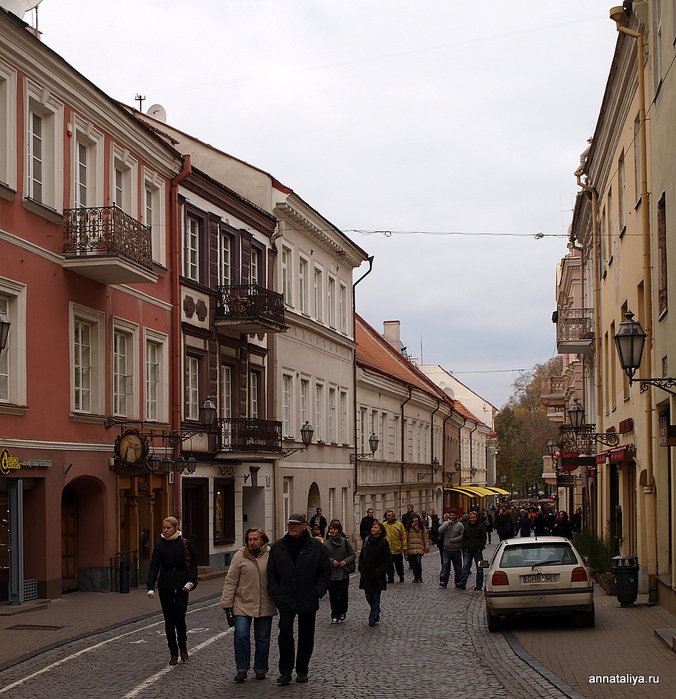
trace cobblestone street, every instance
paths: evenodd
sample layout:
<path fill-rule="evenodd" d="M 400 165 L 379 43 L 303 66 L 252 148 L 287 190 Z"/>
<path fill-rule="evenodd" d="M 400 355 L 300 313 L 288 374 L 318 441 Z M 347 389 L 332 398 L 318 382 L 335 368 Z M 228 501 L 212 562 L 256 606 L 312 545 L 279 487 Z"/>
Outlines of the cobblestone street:
<path fill-rule="evenodd" d="M 330 625 L 328 598 L 323 599 L 317 620 L 316 641 L 308 685 L 276 686 L 277 664 L 276 625 L 273 629 L 269 676 L 264 682 L 250 678 L 239 686 L 232 681 L 235 671 L 231 635 L 215 598 L 194 606 L 189 611 L 190 663 L 167 667 L 168 655 L 160 615 L 50 650 L 2 672 L 0 697 L 64 697 L 79 698 L 101 696 L 102 692 L 111 697 L 243 697 L 318 696 L 336 698 L 411 696 L 434 699 L 461 692 L 486 697 L 546 696 L 551 697 L 578 696 L 572 690 L 562 691 L 516 656 L 503 634 L 489 634 L 485 626 L 482 592 L 438 588 L 438 557 L 435 552 L 424 558 L 425 584 L 413 584 L 409 570 L 404 583 L 392 583 L 383 595 L 382 623 L 371 629 L 367 624 L 367 606 L 355 575 L 350 584 L 350 607 L 346 623 Z"/>

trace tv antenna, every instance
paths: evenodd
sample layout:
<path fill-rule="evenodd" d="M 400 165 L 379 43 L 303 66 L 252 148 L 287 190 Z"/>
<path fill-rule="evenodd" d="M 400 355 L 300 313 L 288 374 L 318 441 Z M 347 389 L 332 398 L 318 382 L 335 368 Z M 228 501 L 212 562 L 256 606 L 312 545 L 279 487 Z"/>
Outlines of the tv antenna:
<path fill-rule="evenodd" d="M 143 110 L 142 105 L 143 101 L 147 98 L 139 93 L 137 93 L 134 99 L 139 102 L 139 112 L 143 113 L 142 112 Z"/>

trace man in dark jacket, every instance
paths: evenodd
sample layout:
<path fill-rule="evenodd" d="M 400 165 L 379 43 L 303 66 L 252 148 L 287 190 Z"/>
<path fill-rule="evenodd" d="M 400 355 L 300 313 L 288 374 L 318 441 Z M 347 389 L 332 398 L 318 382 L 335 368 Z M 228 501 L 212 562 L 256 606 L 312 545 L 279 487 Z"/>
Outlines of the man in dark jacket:
<path fill-rule="evenodd" d="M 325 539 L 326 528 L 327 526 L 327 520 L 323 515 L 323 511 L 321 507 L 317 507 L 315 515 L 311 518 L 310 523 L 310 528 L 313 535 L 316 536 L 318 535 Z"/>
<path fill-rule="evenodd" d="M 370 535 L 371 531 L 371 526 L 375 520 L 374 515 L 374 511 L 372 508 L 368 508 L 366 514 L 362 519 L 360 523 L 360 537 L 363 541 Z"/>
<path fill-rule="evenodd" d="M 465 589 L 471 570 L 473 560 L 476 565 L 476 579 L 475 590 L 481 590 L 483 586 L 483 570 L 479 565 L 483 558 L 483 550 L 486 544 L 487 536 L 484 525 L 479 520 L 479 516 L 477 512 L 471 511 L 469 515 L 467 524 L 465 526 L 462 543 L 463 555 L 463 567 L 459 583 L 457 587 L 461 589 Z"/>
<path fill-rule="evenodd" d="M 290 683 L 295 659 L 296 683 L 308 682 L 308 668 L 314 645 L 315 621 L 320 599 L 326 594 L 331 576 L 331 568 L 326 548 L 310 535 L 305 515 L 293 513 L 287 521 L 287 534 L 276 542 L 270 549 L 268 564 L 268 592 L 278 609 L 280 616 L 278 625 L 279 665 L 280 675 L 276 682 L 282 686 Z M 295 616 L 298 616 L 298 647 L 296 655 L 293 629 Z"/>

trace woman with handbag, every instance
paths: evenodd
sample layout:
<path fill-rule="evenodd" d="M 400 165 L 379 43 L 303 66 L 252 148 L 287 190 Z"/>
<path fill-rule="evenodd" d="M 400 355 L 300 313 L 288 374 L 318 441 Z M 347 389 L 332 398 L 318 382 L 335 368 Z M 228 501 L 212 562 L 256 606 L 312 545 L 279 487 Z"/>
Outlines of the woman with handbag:
<path fill-rule="evenodd" d="M 277 612 L 276 608 L 267 591 L 267 570 L 269 551 L 269 539 L 264 530 L 257 528 L 249 528 L 245 533 L 245 545 L 236 552 L 229 567 L 224 583 L 220 606 L 225 609 L 229 624 L 234 627 L 234 650 L 237 673 L 234 678 L 234 682 L 242 682 L 246 679 L 251 659 L 250 632 L 253 621 L 255 649 L 253 667 L 257 681 L 264 679 L 267 673 L 272 621 Z"/>
<path fill-rule="evenodd" d="M 374 521 L 371 527 L 371 532 L 365 541 L 360 553 L 358 565 L 360 576 L 359 588 L 364 590 L 370 609 L 368 625 L 373 628 L 380 620 L 381 611 L 380 606 L 381 592 L 387 588 L 387 574 L 392 564 L 392 556 L 385 527 L 380 521 Z"/>
<path fill-rule="evenodd" d="M 422 583 L 422 559 L 423 555 L 429 552 L 429 539 L 427 531 L 423 521 L 416 512 L 407 522 L 407 543 L 406 554 L 414 574 L 414 583 Z"/>
<path fill-rule="evenodd" d="M 331 578 L 328 589 L 331 608 L 331 623 L 338 623 L 345 620 L 348 607 L 349 574 L 355 572 L 356 554 L 351 544 L 343 532 L 343 527 L 339 520 L 332 520 L 328 529 L 328 536 L 323 544 L 327 549 L 331 566 Z"/>
<path fill-rule="evenodd" d="M 190 543 L 182 537 L 182 533 L 178 528 L 178 520 L 170 516 L 163 520 L 161 538 L 155 546 L 151 560 L 147 581 L 147 594 L 150 599 L 155 597 L 155 590 L 156 581 L 165 622 L 165 633 L 170 652 L 169 665 L 177 665 L 179 654 L 183 662 L 188 662 L 186 616 L 189 592 L 197 586 L 198 570 L 194 552 Z"/>

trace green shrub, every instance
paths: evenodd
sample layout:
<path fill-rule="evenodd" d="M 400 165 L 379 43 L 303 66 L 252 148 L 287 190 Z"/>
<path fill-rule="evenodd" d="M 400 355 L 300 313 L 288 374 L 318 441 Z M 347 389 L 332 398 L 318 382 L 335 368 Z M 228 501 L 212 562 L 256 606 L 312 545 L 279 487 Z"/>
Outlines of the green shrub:
<path fill-rule="evenodd" d="M 573 542 L 580 554 L 586 557 L 592 573 L 597 574 L 612 570 L 612 558 L 615 554 L 616 544 L 613 539 L 609 534 L 602 538 L 598 537 L 595 533 L 587 530 L 582 530 L 575 535 Z"/>

